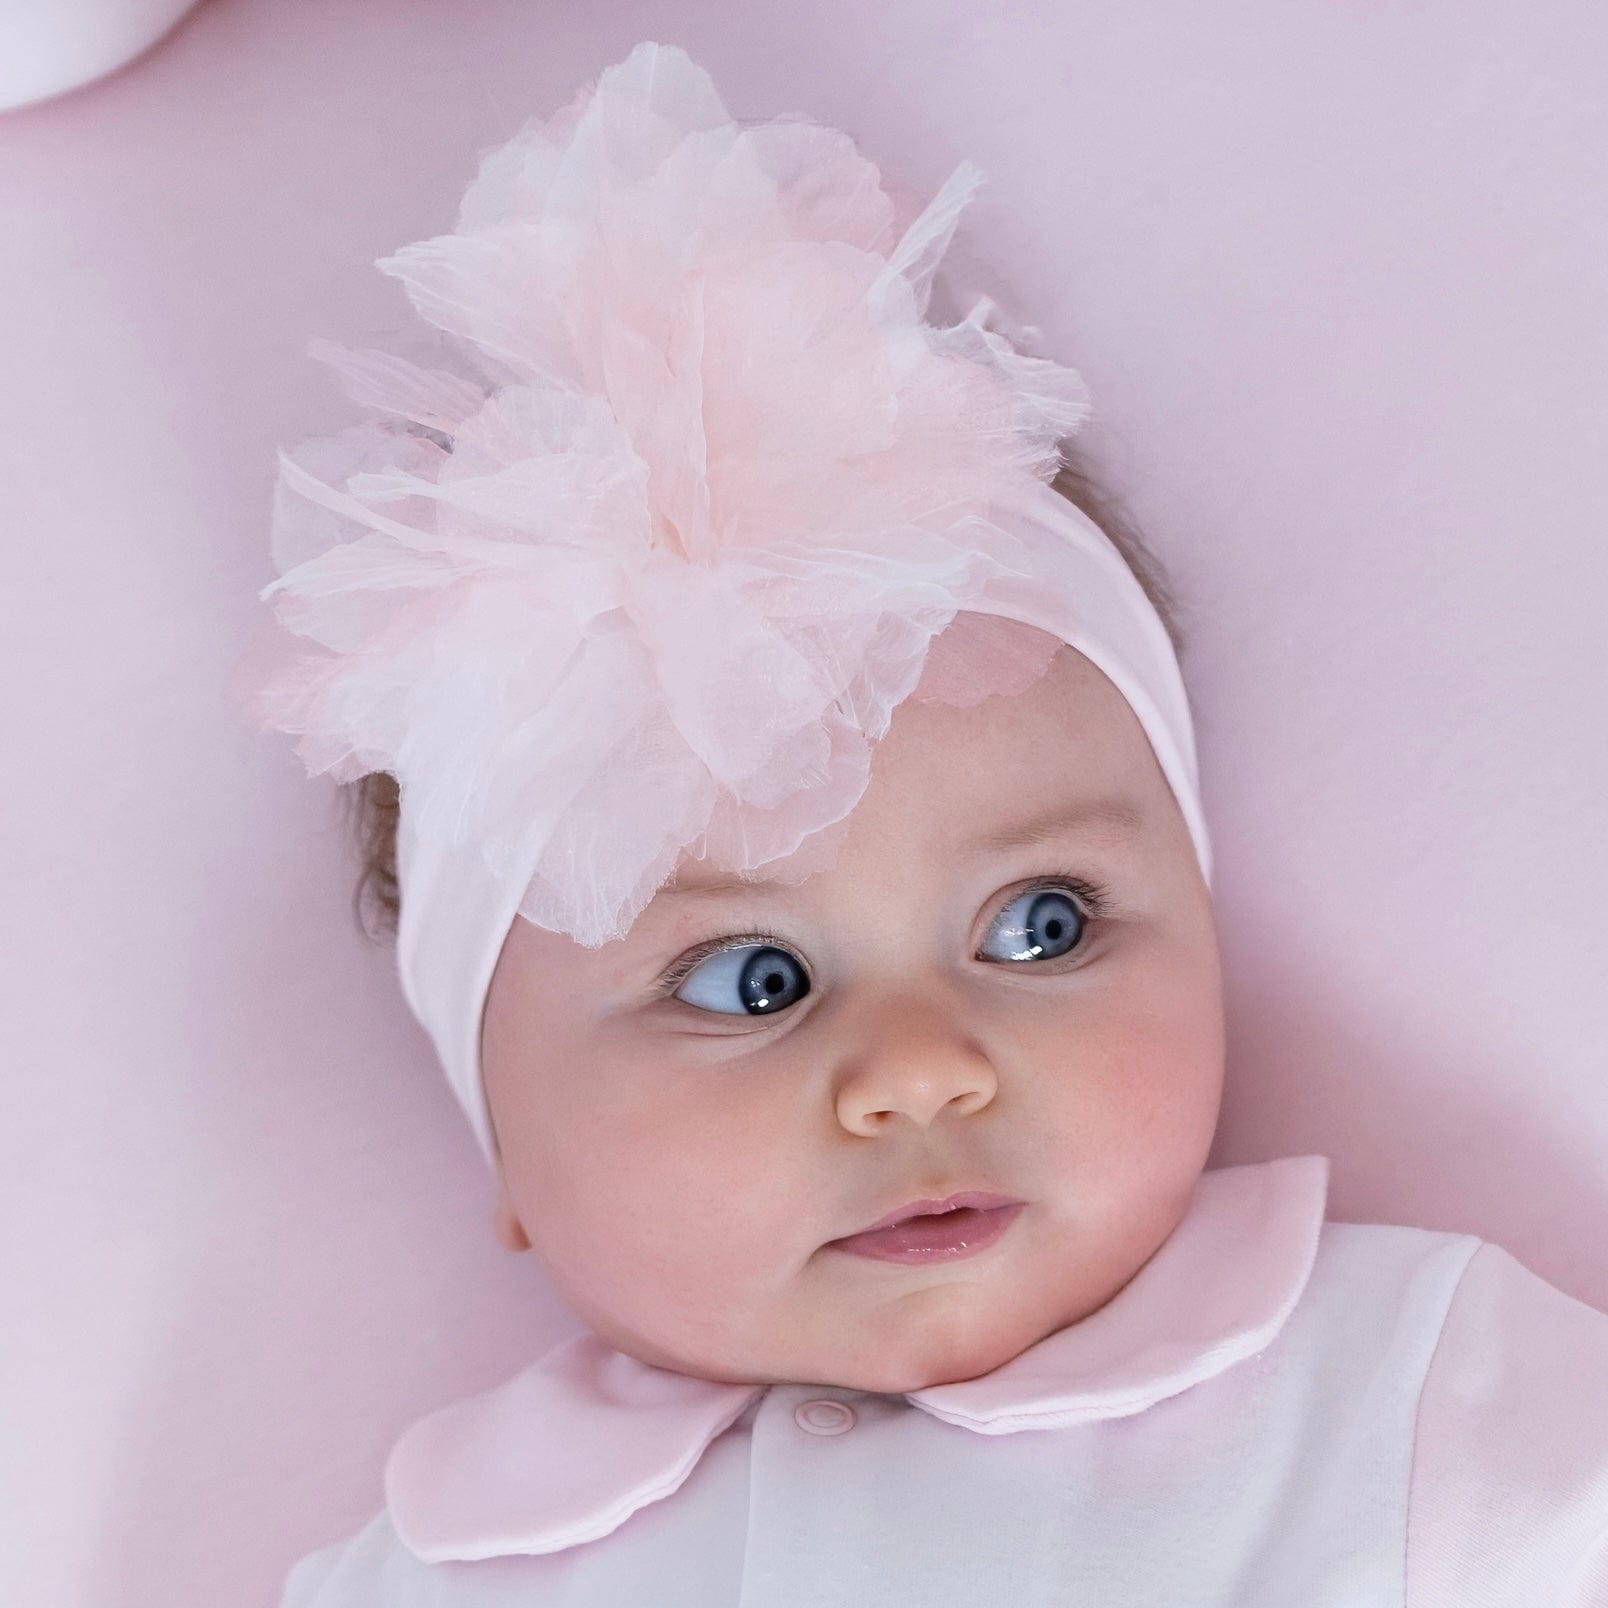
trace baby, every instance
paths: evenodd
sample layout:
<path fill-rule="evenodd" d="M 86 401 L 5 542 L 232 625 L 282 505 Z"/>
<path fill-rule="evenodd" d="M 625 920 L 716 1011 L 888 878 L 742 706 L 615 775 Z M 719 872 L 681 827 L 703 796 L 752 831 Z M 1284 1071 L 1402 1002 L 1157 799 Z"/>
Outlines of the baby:
<path fill-rule="evenodd" d="M 511 1251 L 529 1250 L 586 1329 L 490 1393 L 429 1413 L 391 1451 L 380 1515 L 292 1569 L 283 1608 L 781 1608 L 785 1605 L 1428 1608 L 1608 1605 L 1608 1321 L 1475 1236 L 1325 1221 L 1327 1158 L 1310 1154 L 1206 1172 L 1226 1069 L 1221 983 L 1194 747 L 1170 626 L 1144 555 L 1092 521 L 1061 465 L 1088 401 L 1074 372 L 1016 350 L 975 315 L 943 330 L 922 322 L 932 273 L 978 175 L 965 166 L 918 216 L 837 133 L 794 118 L 743 131 L 684 52 L 644 43 L 557 116 L 487 156 L 453 233 L 381 263 L 486 373 L 481 381 L 323 345 L 356 397 L 394 415 L 288 457 L 275 516 L 280 620 L 331 653 L 296 656 L 260 695 L 258 718 L 299 735 L 309 769 L 363 783 L 373 870 L 396 875 L 400 977 L 496 1176 L 495 1233 Z"/>

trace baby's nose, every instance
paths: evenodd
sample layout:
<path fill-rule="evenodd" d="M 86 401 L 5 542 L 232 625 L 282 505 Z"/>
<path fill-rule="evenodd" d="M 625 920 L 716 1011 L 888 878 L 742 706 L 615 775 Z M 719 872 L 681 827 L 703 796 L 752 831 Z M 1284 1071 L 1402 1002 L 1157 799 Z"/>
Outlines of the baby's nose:
<path fill-rule="evenodd" d="M 930 1000 L 908 997 L 882 1002 L 862 1013 L 842 1054 L 835 1083 L 838 1120 L 853 1133 L 876 1134 L 901 1117 L 926 1127 L 941 1115 L 964 1116 L 988 1105 L 998 1085 L 992 1060 L 964 1023 Z"/>

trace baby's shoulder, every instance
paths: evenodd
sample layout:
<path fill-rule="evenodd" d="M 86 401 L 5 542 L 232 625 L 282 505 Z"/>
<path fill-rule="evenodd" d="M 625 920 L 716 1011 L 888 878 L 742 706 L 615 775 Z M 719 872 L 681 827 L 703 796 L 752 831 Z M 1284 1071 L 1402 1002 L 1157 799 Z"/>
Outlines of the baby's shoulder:
<path fill-rule="evenodd" d="M 1363 1223 L 1326 1219 L 1321 1225 L 1311 1270 L 1287 1329 L 1291 1345 L 1314 1357 L 1331 1353 L 1343 1362 L 1356 1357 L 1359 1348 L 1388 1350 L 1400 1370 L 1426 1369 L 1444 1323 L 1457 1303 L 1460 1285 L 1485 1242 L 1476 1236 L 1391 1223 Z"/>
<path fill-rule="evenodd" d="M 1398 1293 L 1409 1286 L 1425 1290 L 1429 1312 L 1438 1314 L 1439 1352 L 1486 1337 L 1488 1343 L 1518 1346 L 1517 1362 L 1539 1345 L 1589 1370 L 1608 1366 L 1608 1314 L 1552 1285 L 1499 1244 L 1473 1234 L 1382 1223 L 1323 1222 L 1313 1273 L 1316 1286 L 1352 1295 L 1361 1287 Z"/>
<path fill-rule="evenodd" d="M 401 1608 L 411 1601 L 408 1560 L 412 1558 L 397 1537 L 384 1509 L 354 1534 L 305 1555 L 292 1567 L 285 1582 L 280 1608 L 379 1608 L 383 1602 Z"/>
<path fill-rule="evenodd" d="M 1436 1262 L 1448 1266 L 1465 1264 L 1487 1242 L 1470 1233 L 1429 1229 L 1410 1225 L 1382 1222 L 1354 1222 L 1326 1218 L 1321 1225 L 1318 1248 L 1318 1266 L 1330 1261 L 1351 1270 L 1377 1266 L 1382 1261 L 1412 1267 Z"/>
<path fill-rule="evenodd" d="M 425 1562 L 410 1551 L 398 1536 L 385 1509 L 354 1534 L 303 1556 L 291 1569 L 285 1581 L 279 1608 L 517 1608 L 541 1608 L 546 1598 L 533 1581 L 528 1566 L 533 1560 L 517 1558 L 491 1559 L 479 1563 Z"/>
<path fill-rule="evenodd" d="M 1458 1604 L 1462 1608 L 1545 1601 L 1563 1608 L 1608 1604 L 1608 1314 L 1552 1285 L 1501 1245 L 1474 1235 L 1400 1225 L 1324 1222 L 1309 1282 L 1288 1326 L 1288 1366 L 1326 1415 L 1349 1411 L 1377 1419 L 1382 1399 L 1396 1393 L 1402 1465 L 1410 1472 L 1405 1561 L 1408 1605 Z"/>
<path fill-rule="evenodd" d="M 1411 1331 L 1421 1352 L 1430 1396 L 1466 1395 L 1477 1389 L 1510 1395 L 1516 1390 L 1545 1391 L 1560 1395 L 1580 1384 L 1601 1381 L 1608 1411 L 1608 1314 L 1552 1285 L 1501 1245 L 1475 1235 L 1394 1224 L 1327 1221 L 1323 1223 L 1311 1278 L 1302 1302 L 1325 1332 L 1333 1332 L 1340 1313 L 1386 1325 L 1394 1342 Z"/>
<path fill-rule="evenodd" d="M 1532 1444 L 1555 1470 L 1571 1459 L 1608 1472 L 1608 1314 L 1551 1284 L 1498 1243 L 1475 1239 L 1449 1303 L 1425 1386 L 1419 1424 L 1420 1438 L 1431 1445 L 1466 1438 L 1488 1444 L 1504 1435 Z"/>
<path fill-rule="evenodd" d="M 1482 1241 L 1466 1266 L 1440 1337 L 1419 1406 L 1413 1464 L 1409 1575 L 1421 1587 L 1420 1600 L 1466 1603 L 1544 1601 L 1566 1608 L 1608 1602 L 1608 1315 L 1550 1284 L 1498 1244 Z"/>

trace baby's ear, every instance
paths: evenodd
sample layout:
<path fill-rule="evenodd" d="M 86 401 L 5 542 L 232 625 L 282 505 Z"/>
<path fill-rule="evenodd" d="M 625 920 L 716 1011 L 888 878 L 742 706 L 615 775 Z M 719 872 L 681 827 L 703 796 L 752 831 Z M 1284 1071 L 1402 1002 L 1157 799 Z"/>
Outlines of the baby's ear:
<path fill-rule="evenodd" d="M 499 1243 L 511 1251 L 531 1250 L 531 1244 L 516 1213 L 506 1183 L 499 1172 L 497 1197 L 493 1214 L 494 1231 Z"/>

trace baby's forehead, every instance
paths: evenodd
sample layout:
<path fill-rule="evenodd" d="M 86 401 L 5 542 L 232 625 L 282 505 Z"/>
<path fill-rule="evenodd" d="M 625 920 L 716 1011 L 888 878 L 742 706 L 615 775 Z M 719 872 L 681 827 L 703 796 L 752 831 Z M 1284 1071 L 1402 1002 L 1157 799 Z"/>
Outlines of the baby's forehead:
<path fill-rule="evenodd" d="M 1025 689 L 968 706 L 912 697 L 896 708 L 888 731 L 870 750 L 868 784 L 846 817 L 805 839 L 791 855 L 736 873 L 684 850 L 660 898 L 669 904 L 677 891 L 737 892 L 758 887 L 783 892 L 846 861 L 856 873 L 909 863 L 972 862 L 1035 844 L 1075 842 L 1113 846 L 1137 839 L 1168 789 L 1142 726 L 1119 693 L 1089 659 L 1065 647 Z"/>
<path fill-rule="evenodd" d="M 934 804 L 948 799 L 956 810 L 994 812 L 1011 801 L 1000 796 L 1005 788 L 1099 793 L 1128 786 L 1142 793 L 1165 783 L 1145 728 L 1121 691 L 1092 660 L 1070 645 L 1056 642 L 1047 657 L 1034 648 L 1012 690 L 991 692 L 977 700 L 921 697 L 921 689 L 894 708 L 888 730 L 873 749 L 867 803 L 876 791 L 933 793 Z M 958 691 L 957 682 L 948 680 L 947 690 Z M 995 685 L 1006 677 L 997 671 Z"/>

